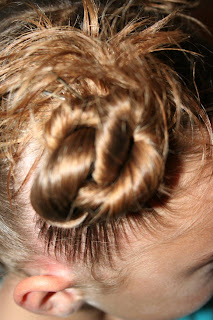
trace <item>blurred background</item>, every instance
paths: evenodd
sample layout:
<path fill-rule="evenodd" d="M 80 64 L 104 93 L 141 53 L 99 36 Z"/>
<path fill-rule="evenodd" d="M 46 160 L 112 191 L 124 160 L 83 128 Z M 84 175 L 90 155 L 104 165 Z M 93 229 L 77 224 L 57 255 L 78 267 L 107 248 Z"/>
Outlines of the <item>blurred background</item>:
<path fill-rule="evenodd" d="M 212 33 L 213 33 L 213 0 L 200 0 L 200 4 L 198 8 L 194 9 L 193 8 L 192 15 L 199 19 L 206 25 L 207 25 Z"/>

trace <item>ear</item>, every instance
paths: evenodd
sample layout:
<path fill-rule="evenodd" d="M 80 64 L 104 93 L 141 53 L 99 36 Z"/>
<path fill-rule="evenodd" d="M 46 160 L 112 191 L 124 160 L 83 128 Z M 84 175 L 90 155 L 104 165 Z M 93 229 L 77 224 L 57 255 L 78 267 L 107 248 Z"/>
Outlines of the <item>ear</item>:
<path fill-rule="evenodd" d="M 22 307 L 32 312 L 39 314 L 50 315 L 54 316 L 65 317 L 75 312 L 80 308 L 84 301 L 81 292 L 76 288 L 71 288 L 71 282 L 62 277 L 58 276 L 46 276 L 42 275 L 38 276 L 30 277 L 21 281 L 16 287 L 14 291 L 14 299 L 17 304 Z"/>

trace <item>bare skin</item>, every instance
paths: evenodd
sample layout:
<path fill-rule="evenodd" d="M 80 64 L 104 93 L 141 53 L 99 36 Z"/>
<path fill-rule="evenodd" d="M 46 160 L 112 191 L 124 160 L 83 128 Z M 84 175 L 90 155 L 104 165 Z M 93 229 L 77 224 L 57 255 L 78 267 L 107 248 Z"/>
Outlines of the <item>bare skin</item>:
<path fill-rule="evenodd" d="M 0 300 L 1 320 L 9 320 L 7 319 L 14 320 L 12 319 L 21 320 L 60 320 L 61 318 L 53 316 L 49 317 L 49 316 L 36 315 L 18 306 L 14 301 L 13 296 L 13 290 L 15 285 L 21 280 L 16 277 L 10 275 L 6 277 L 0 290 Z M 120 318 L 105 314 L 99 310 L 91 307 L 90 310 L 80 310 L 74 314 L 66 318 L 68 320 L 120 320 Z"/>
<path fill-rule="evenodd" d="M 80 295 L 83 302 L 102 311 L 101 318 L 109 320 L 170 320 L 179 318 L 195 311 L 204 305 L 213 295 L 213 177 L 206 172 L 199 177 L 195 162 L 190 162 L 187 166 L 179 181 L 179 187 L 182 191 L 172 199 L 166 208 L 162 207 L 156 208 L 159 214 L 168 217 L 166 226 L 155 223 L 155 228 L 152 233 L 143 228 L 139 229 L 137 237 L 129 230 L 129 244 L 124 243 L 122 250 L 123 259 L 116 258 L 114 262 L 114 268 L 110 269 L 108 265 L 103 265 L 96 273 L 96 277 L 94 278 L 89 267 L 79 263 L 75 265 L 70 262 L 66 264 L 63 260 L 55 262 L 53 257 L 44 261 L 44 257 L 40 257 L 37 267 L 35 263 L 27 266 L 26 271 L 31 276 L 19 283 L 15 290 L 15 301 L 22 307 L 37 313 L 56 314 L 75 310 Z M 51 300 L 45 309 L 39 310 L 40 301 L 39 294 L 42 290 L 42 298 L 50 293 L 53 287 L 56 294 L 51 304 Z M 64 299 L 69 291 L 71 290 L 70 300 Z M 112 289 L 106 286 L 113 280 L 114 285 Z M 86 313 L 84 320 L 88 320 L 90 314 Z M 27 295 L 30 299 L 23 299 Z M 170 221 L 172 226 L 167 226 Z M 63 304 L 63 310 L 59 308 Z"/>
<path fill-rule="evenodd" d="M 56 320 L 60 320 L 61 318 L 53 316 L 44 316 L 35 314 L 28 311 L 20 307 L 14 302 L 13 295 L 14 286 L 21 280 L 17 277 L 11 276 L 7 276 L 0 291 L 0 300 L 1 320 Z M 74 314 L 66 318 L 68 320 L 118 320 L 115 318 L 107 317 L 100 311 L 94 308 L 90 308 L 90 310 L 80 310 Z"/>

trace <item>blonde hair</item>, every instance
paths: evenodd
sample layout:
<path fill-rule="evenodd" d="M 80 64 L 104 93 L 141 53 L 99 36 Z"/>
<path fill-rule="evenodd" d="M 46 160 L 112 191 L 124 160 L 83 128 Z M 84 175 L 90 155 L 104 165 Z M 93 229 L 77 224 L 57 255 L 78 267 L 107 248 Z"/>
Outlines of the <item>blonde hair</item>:
<path fill-rule="evenodd" d="M 31 191 L 32 206 L 41 218 L 37 224 L 49 245 L 54 242 L 66 248 L 68 244 L 61 240 L 69 233 L 68 241 L 76 248 L 75 241 L 81 239 L 81 234 L 86 227 L 86 241 L 91 248 L 91 241 L 96 242 L 97 238 L 105 233 L 106 244 L 110 241 L 106 231 L 110 228 L 110 233 L 115 235 L 124 218 L 141 219 L 154 204 L 168 194 L 172 161 L 184 158 L 191 149 L 194 131 L 211 131 L 208 116 L 202 105 L 202 92 L 210 87 L 206 76 L 206 88 L 198 85 L 203 64 L 199 57 L 202 53 L 192 50 L 197 45 L 192 43 L 196 37 L 192 21 L 178 12 L 168 14 L 174 7 L 178 8 L 183 1 L 135 1 L 119 6 L 114 1 L 108 10 L 100 3 L 98 7 L 93 0 L 82 0 L 82 4 L 66 1 L 58 6 L 52 5 L 42 10 L 35 6 L 13 21 L 9 29 L 7 21 L 3 21 L 0 76 L 1 112 L 1 165 L 3 178 L 2 193 L 2 203 L 6 201 L 6 186 L 12 202 L 22 190 L 23 186 L 40 162 Z M 26 259 L 31 249 L 21 237 L 23 228 L 20 222 L 22 218 L 8 205 L 3 205 L 0 232 L 0 253 L 4 262 L 11 267 L 16 267 L 21 258 L 16 256 L 12 264 L 12 257 L 4 255 L 6 251 L 10 254 L 19 246 L 25 254 L 22 260 Z M 22 159 L 23 152 L 30 145 L 35 146 L 36 158 L 33 167 L 22 181 L 19 192 L 14 191 L 13 169 Z M 201 153 L 211 141 L 210 135 L 207 141 L 204 133 L 205 139 L 197 148 Z M 90 249 L 92 258 L 96 261 L 101 249 Z M 133 18 L 138 7 L 140 7 L 144 18 Z M 12 245 L 5 245 L 7 227 Z M 192 39 L 182 31 L 186 25 L 191 32 Z M 198 81 L 195 74 L 196 65 L 201 65 L 198 69 Z M 69 20 L 76 23 L 68 25 Z M 17 236 L 16 244 L 12 239 Z"/>

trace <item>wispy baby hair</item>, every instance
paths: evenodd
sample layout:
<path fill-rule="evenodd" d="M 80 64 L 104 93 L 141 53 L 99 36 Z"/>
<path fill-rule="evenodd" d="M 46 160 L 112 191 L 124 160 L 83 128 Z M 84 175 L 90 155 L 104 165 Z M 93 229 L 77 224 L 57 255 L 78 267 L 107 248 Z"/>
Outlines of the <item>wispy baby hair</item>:
<path fill-rule="evenodd" d="M 169 14 L 156 13 L 155 1 L 112 2 L 108 9 L 100 3 L 90 0 L 83 0 L 82 3 L 74 1 L 74 10 L 70 1 L 61 2 L 57 11 L 54 5 L 42 10 L 34 1 L 29 10 L 29 17 L 24 11 L 24 19 L 20 16 L 12 25 L 14 38 L 8 35 L 7 29 L 2 31 L 1 66 L 0 70 L 1 118 L 1 141 L 2 153 L 7 153 L 11 164 L 15 166 L 22 157 L 22 152 L 30 147 L 35 149 L 35 162 L 27 177 L 22 177 L 21 184 L 27 181 L 31 174 L 35 174 L 31 192 L 31 203 L 38 215 L 50 225 L 65 229 L 80 226 L 91 226 L 99 223 L 108 225 L 113 221 L 131 216 L 144 216 L 148 208 L 168 192 L 169 170 L 172 157 L 180 158 L 185 156 L 192 142 L 192 133 L 199 128 L 209 128 L 208 118 L 196 93 L 198 89 L 195 74 L 196 64 L 201 54 L 196 52 L 196 46 L 182 30 L 185 23 L 189 29 L 190 22 L 176 12 Z M 138 6 L 147 18 L 133 18 L 133 14 Z M 180 1 L 164 1 L 170 3 L 176 3 L 179 9 Z M 70 8 L 69 18 L 64 8 Z M 72 26 L 68 21 L 76 21 Z M 176 27 L 176 21 L 182 22 Z M 202 73 L 202 66 L 197 74 Z M 187 68 L 180 67 L 185 63 Z"/>

